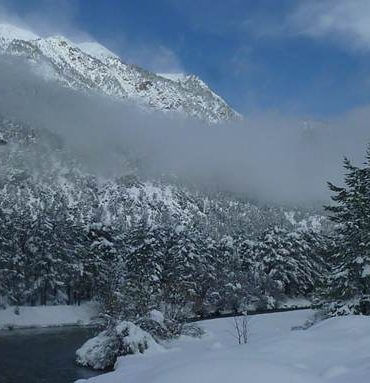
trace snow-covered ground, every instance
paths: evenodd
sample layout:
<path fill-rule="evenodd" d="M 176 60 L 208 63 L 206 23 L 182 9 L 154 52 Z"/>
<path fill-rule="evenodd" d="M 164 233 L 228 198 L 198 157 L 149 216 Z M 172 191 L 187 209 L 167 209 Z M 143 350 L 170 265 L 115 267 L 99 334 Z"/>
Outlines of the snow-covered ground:
<path fill-rule="evenodd" d="M 79 306 L 66 306 L 68 305 L 50 306 L 20 307 L 18 315 L 16 307 L 9 307 L 4 310 L 0 308 L 0 329 L 18 328 L 39 327 L 65 326 L 68 325 L 85 325 L 90 323 L 97 314 L 98 311 L 95 303 L 91 302 L 88 303 L 84 303 Z"/>
<path fill-rule="evenodd" d="M 200 339 L 183 338 L 171 343 L 165 351 L 119 358 L 114 372 L 95 377 L 83 382 L 94 383 L 221 383 L 237 383 L 241 382 L 264 383 L 309 383 L 324 382 L 347 383 L 351 382 L 368 383 L 370 374 L 370 317 L 352 316 L 330 319 L 319 323 L 307 330 L 290 330 L 294 326 L 299 326 L 314 314 L 311 310 L 298 311 L 254 316 L 249 318 L 249 344 L 239 346 L 233 336 L 233 319 L 220 319 L 201 322 L 201 326 L 206 329 L 207 335 Z"/>

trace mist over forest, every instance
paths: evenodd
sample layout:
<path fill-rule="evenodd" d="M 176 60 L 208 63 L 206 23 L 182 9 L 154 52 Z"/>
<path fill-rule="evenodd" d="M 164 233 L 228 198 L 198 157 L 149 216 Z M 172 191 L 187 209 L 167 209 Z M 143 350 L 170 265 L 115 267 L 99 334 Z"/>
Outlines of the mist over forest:
<path fill-rule="evenodd" d="M 129 102 L 123 103 L 104 96 L 76 91 L 60 86 L 56 80 L 48 80 L 39 76 L 35 66 L 13 57 L 0 57 L 0 115 L 20 121 L 25 121 L 32 126 L 49 130 L 60 137 L 66 149 L 78 158 L 87 170 L 104 178 L 121 175 L 139 169 L 150 177 L 173 175 L 199 185 L 244 195 L 267 202 L 320 203 L 328 199 L 327 181 L 339 182 L 341 175 L 341 161 L 345 155 L 359 163 L 370 134 L 366 125 L 370 112 L 369 108 L 360 109 L 324 124 L 315 125 L 312 121 L 281 116 L 277 113 L 269 112 L 246 118 L 238 122 L 219 124 L 215 126 L 188 119 L 174 113 L 168 114 L 145 110 Z M 126 165 L 122 165 L 122 152 L 128 159 Z"/>

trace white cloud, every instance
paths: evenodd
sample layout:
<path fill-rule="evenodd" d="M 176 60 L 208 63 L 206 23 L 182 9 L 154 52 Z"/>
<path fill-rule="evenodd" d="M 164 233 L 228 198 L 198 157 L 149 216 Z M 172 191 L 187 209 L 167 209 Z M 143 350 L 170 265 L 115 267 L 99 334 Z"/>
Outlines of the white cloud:
<path fill-rule="evenodd" d="M 370 50 L 370 0 L 308 0 L 301 3 L 287 18 L 287 27 L 295 33 L 305 35 L 314 38 L 326 38 L 342 44 L 346 47 L 352 49 Z"/>
<path fill-rule="evenodd" d="M 75 19 L 79 12 L 79 10 L 77 2 L 71 2 L 67 0 L 52 1 L 48 0 L 40 0 L 40 6 L 31 11 L 16 13 L 11 6 L 11 1 L 7 0 L 0 0 L 0 23 L 9 23 L 33 32 L 42 37 L 54 35 L 62 35 L 74 41 L 84 41 L 92 39 L 90 35 L 76 27 L 75 23 Z"/>
<path fill-rule="evenodd" d="M 157 73 L 184 73 L 184 68 L 180 60 L 175 51 L 157 41 L 143 40 L 121 33 L 121 34 L 115 36 L 101 41 L 101 43 L 121 57 L 125 62 L 137 65 L 147 70 Z"/>
<path fill-rule="evenodd" d="M 128 44 L 122 51 L 122 55 L 123 59 L 138 65 L 144 68 L 157 73 L 175 73 L 184 71 L 180 61 L 174 51 L 162 45 L 152 44 L 137 45 L 135 44 Z"/>

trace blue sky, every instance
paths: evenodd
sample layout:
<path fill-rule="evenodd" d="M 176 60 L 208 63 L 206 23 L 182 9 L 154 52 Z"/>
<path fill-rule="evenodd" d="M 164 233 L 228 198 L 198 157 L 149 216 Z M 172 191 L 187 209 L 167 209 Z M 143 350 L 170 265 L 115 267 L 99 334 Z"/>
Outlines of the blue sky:
<path fill-rule="evenodd" d="M 197 74 L 239 111 L 246 114 L 259 113 L 267 110 L 295 116 L 327 119 L 369 104 L 370 92 L 370 0 L 257 0 L 72 0 L 18 0 L 0 1 L 5 13 L 21 20 L 40 33 L 62 33 L 78 39 L 97 39 L 127 60 L 156 71 L 181 71 Z"/>

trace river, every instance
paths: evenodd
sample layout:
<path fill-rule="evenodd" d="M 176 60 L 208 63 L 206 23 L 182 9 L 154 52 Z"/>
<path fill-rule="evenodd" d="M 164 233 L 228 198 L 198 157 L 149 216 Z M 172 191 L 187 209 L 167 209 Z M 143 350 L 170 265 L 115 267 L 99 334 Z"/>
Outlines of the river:
<path fill-rule="evenodd" d="M 87 378 L 98 375 L 98 372 L 77 366 L 74 361 L 76 349 L 89 338 L 94 335 L 94 329 L 81 327 L 60 327 L 62 328 L 36 329 L 5 331 L 0 331 L 0 383 L 71 383 L 78 379 Z"/>

